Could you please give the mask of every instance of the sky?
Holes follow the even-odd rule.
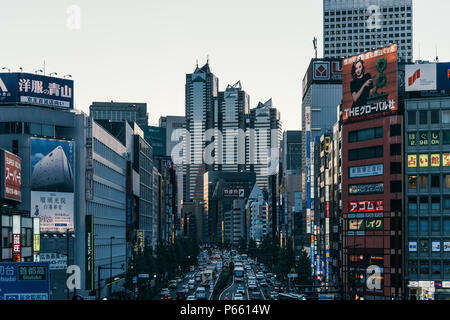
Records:
[[[318,57],[323,56],[323,42],[322,1],[318,0],[138,0],[119,1],[91,0],[33,0],[11,1],[3,0],[0,21],[1,38],[0,67],[10,68],[12,72],[22,67],[25,72],[33,73],[45,66],[46,74],[57,72],[60,77],[71,74],[75,87],[75,107],[88,114],[91,101],[144,102],[148,103],[149,123],[156,126],[161,115],[184,115],[185,75],[194,71],[197,59],[200,66],[206,63],[208,55],[211,70],[219,79],[219,90],[224,91],[227,85],[241,81],[243,88],[250,96],[251,108],[272,98],[274,106],[280,111],[284,130],[301,130],[301,82],[314,53],[312,38],[318,37]],[[437,46],[440,61],[450,61],[450,43],[446,34],[450,1],[434,0],[413,0],[413,23],[414,59],[434,60]]]

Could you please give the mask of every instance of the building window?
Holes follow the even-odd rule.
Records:
[[[431,273],[434,274],[440,274],[441,272],[441,268],[440,261],[432,261],[431,264]]]
[[[390,155],[393,156],[397,156],[401,155],[402,147],[401,149],[401,144],[391,144],[390,147]]]
[[[444,175],[444,188],[449,189],[450,189],[450,175]]]
[[[441,204],[440,197],[434,197],[436,196],[432,197],[432,210],[440,210],[441,208]]]
[[[349,143],[352,143],[366,141],[383,138],[383,128],[381,127],[376,127],[378,128],[373,128],[357,131],[349,132]]]
[[[408,125],[415,125],[417,124],[416,119],[416,111],[408,111]]]
[[[424,218],[426,219],[420,219],[419,230],[422,233],[428,233],[429,231],[429,222],[428,218]]]
[[[443,131],[443,144],[445,145],[449,145],[450,143],[450,131]]]
[[[429,274],[429,261],[420,261],[420,274],[427,275]]]
[[[434,218],[433,217],[431,226],[432,228],[432,232],[440,232],[441,230],[441,225],[440,218]]]
[[[419,188],[422,190],[426,190],[428,187],[428,176],[424,175],[420,175],[419,178]]]
[[[408,232],[416,232],[418,231],[417,227],[418,229],[417,220],[415,219],[409,219],[408,222]]]
[[[431,113],[431,124],[439,124],[439,111],[437,110],[432,110]]]
[[[444,197],[444,209],[449,210],[450,208],[450,197]]]
[[[401,162],[391,162],[390,168],[391,174],[392,175],[398,174],[402,174],[402,166]]]
[[[408,179],[408,188],[411,189],[417,189],[417,176],[409,176]]]
[[[424,253],[428,253],[429,251],[429,240],[427,239],[424,239],[420,240],[420,252]]]
[[[410,260],[409,262],[408,260],[408,273],[411,274],[417,275],[418,271],[418,265],[417,261]]]
[[[391,181],[391,193],[401,193],[402,191],[402,181]]]
[[[450,232],[450,219],[448,218],[444,218],[443,221],[443,231],[447,233]]]
[[[420,210],[429,210],[429,206],[428,197],[420,197]]]
[[[428,124],[428,111],[420,111],[419,114],[419,123],[420,125],[424,125]]]
[[[445,260],[443,264],[444,268],[443,267],[444,274],[449,275],[450,275],[450,260]]]
[[[349,161],[367,160],[368,159],[379,158],[383,157],[383,146],[379,146],[375,147],[372,147],[359,149],[349,150]]]
[[[415,197],[409,197],[408,200],[408,210],[415,211],[413,210],[417,210],[417,198]]]
[[[438,175],[432,175],[431,178],[431,188],[435,189],[440,188],[440,176]]]
[[[450,110],[443,110],[442,113],[442,123],[445,124],[449,124],[450,122]]]
[[[400,136],[402,135],[402,131],[401,124],[395,124],[390,126],[390,136],[393,137]]]

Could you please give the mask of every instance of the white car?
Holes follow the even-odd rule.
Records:
[[[243,295],[239,293],[236,293],[234,296],[234,300],[244,300]]]
[[[245,291],[244,287],[238,287],[236,291],[237,294],[244,294],[245,292]]]
[[[206,299],[206,291],[204,287],[198,287],[195,293],[195,297],[198,299]]]
[[[191,295],[187,297],[186,300],[196,300],[196,297],[193,295]]]
[[[195,280],[191,279],[190,281],[189,279],[188,285],[188,289],[192,290],[195,289]]]

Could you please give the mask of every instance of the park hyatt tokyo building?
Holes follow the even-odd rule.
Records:
[[[403,297],[403,234],[402,229],[403,207],[403,118],[398,103],[398,83],[397,47],[394,45],[343,60],[342,147],[342,191],[343,241],[342,245],[343,259],[343,278],[345,293],[351,300],[362,296],[365,300],[398,299]],[[379,105],[392,107],[378,109]]]

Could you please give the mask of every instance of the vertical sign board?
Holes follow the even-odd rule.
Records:
[[[46,263],[35,263],[23,262],[21,263],[0,263],[0,300],[49,300],[50,296],[50,286],[49,265]]]
[[[94,236],[93,234],[94,230],[93,219],[93,215],[86,215],[85,218],[86,233],[86,237],[85,242],[86,240],[86,265],[85,289],[90,291],[94,289]]]
[[[7,200],[13,200],[11,201],[21,202],[21,159],[17,156],[5,150],[0,150],[0,154],[2,155],[2,160],[3,165],[0,171],[3,173],[2,176],[0,198],[3,198]]]
[[[68,231],[74,231],[74,164],[75,142],[71,141],[37,138],[30,138],[31,190],[31,194],[30,209],[32,217],[40,217],[40,232],[47,232],[64,233]]]

